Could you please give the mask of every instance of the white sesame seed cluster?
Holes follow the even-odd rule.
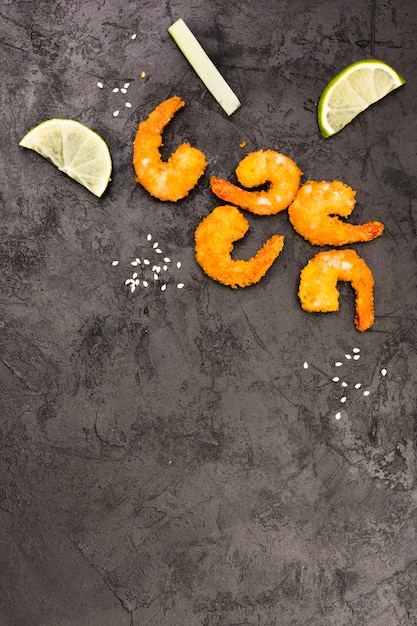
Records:
[[[335,384],[340,385],[341,389],[340,403],[346,406],[348,399],[348,394],[350,390],[354,390],[354,393],[358,394],[360,389],[360,393],[363,397],[367,397],[371,395],[371,391],[367,388],[363,389],[363,383],[359,381],[353,382],[347,382],[346,377],[335,375],[330,379]],[[343,360],[338,360],[334,362],[334,367],[340,369],[339,373],[343,373],[343,368],[348,365],[358,361],[361,357],[361,349],[355,346],[351,351],[351,353],[344,354]],[[335,420],[340,420],[342,417],[342,411],[337,411],[335,415]],[[383,367],[380,371],[380,376],[385,377],[387,374],[387,369]],[[306,370],[310,367],[310,364],[305,360],[302,367]],[[351,375],[353,371],[349,370],[348,374]]]
[[[169,284],[174,283],[177,289],[183,289],[186,284],[176,279],[175,272],[181,268],[182,264],[179,260],[174,262],[170,256],[165,255],[158,242],[153,240],[153,236],[149,233],[146,238],[148,252],[145,251],[145,256],[135,257],[130,263],[129,273],[132,274],[123,282],[132,294],[141,288],[146,289],[153,285],[158,287],[161,292],[166,291]],[[119,266],[120,260],[114,260],[111,265],[114,267]]]
[[[122,105],[127,109],[132,108],[132,103],[127,99],[127,95],[131,82],[129,81],[117,81],[117,82],[101,79],[97,81],[96,86],[100,89],[110,89],[112,94],[118,94],[118,101],[119,108],[114,108],[112,112],[112,117],[116,118],[120,116],[122,110],[119,103],[120,101],[120,95],[124,96],[122,101]],[[142,79],[148,78],[147,77],[146,71],[142,71],[140,75]],[[131,40],[135,40],[138,34],[134,33],[130,37]]]

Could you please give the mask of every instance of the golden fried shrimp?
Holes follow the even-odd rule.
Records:
[[[299,187],[302,173],[296,164],[289,157],[272,150],[260,150],[248,154],[240,163],[236,170],[237,179],[242,186],[249,188],[258,187],[269,182],[268,190],[261,191],[248,191],[220,178],[212,176],[210,182],[213,193],[226,202],[236,205],[258,215],[270,215],[275,214],[287,208],[294,198]]]
[[[232,288],[245,287],[258,282],[266,273],[280,253],[284,244],[284,236],[274,235],[266,241],[260,250],[251,258],[247,260],[233,260],[230,255],[233,250],[233,242],[243,238],[249,227],[248,221],[236,207],[229,205],[217,206],[198,226],[195,233],[195,243],[196,261],[207,275],[213,279]]]
[[[182,144],[171,155],[167,161],[162,161],[159,149],[163,144],[162,139],[162,132],[177,111],[186,104],[176,95],[160,103],[146,120],[140,123],[134,142],[133,163],[136,176],[135,180],[139,183],[152,195],[161,200],[174,201],[184,198],[195,185],[205,170],[207,164],[204,154],[187,143]]]
[[[355,205],[355,192],[352,188],[340,181],[326,182],[307,181],[299,190],[288,210],[289,219],[295,231],[312,244],[321,246],[326,245],[339,246],[357,242],[371,241],[383,233],[384,225],[379,222],[370,222],[359,225],[354,225],[341,220],[336,216],[349,217]]]
[[[337,281],[344,281],[350,282],[356,294],[355,304],[356,308],[355,325],[359,331],[364,331],[370,328],[374,322],[374,299],[373,295],[374,279],[371,271],[363,259],[352,249],[323,251],[314,256],[303,269],[300,274],[299,297],[302,308],[308,312],[330,312],[339,310],[339,293],[337,289]]]

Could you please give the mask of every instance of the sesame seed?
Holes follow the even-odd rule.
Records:
[[[137,264],[140,264],[140,259],[138,258],[134,259],[136,260]]]
[[[135,267],[138,265],[138,261],[136,260],[134,261],[133,262],[132,260],[131,265]]]
[[[303,368],[306,369],[308,369],[309,366],[307,362],[304,362],[303,364]]]
[[[181,268],[181,262],[179,261],[178,260],[177,264],[176,264],[178,269]]]
[[[167,271],[168,270],[168,266],[166,265],[164,265],[162,269],[164,270],[162,271]]]
[[[119,262],[118,260],[114,260],[113,262],[112,260],[112,266],[116,266],[120,263]]]
[[[127,89],[123,87],[123,88],[120,89],[120,92],[124,94],[125,94],[127,93]]]
[[[134,292],[136,288],[134,284],[132,284],[130,288],[131,293],[135,293]]]
[[[370,391],[368,390],[364,391],[363,394],[364,396],[368,396],[370,395]]]
[[[344,382],[343,383],[342,381],[341,386],[346,388],[347,386],[348,388],[348,383]]]
[[[161,287],[161,291],[165,291],[166,289],[166,284],[163,284]]]
[[[130,83],[128,82],[124,84],[124,89],[128,89],[130,85]]]
[[[112,91],[114,93],[118,93],[119,92],[119,88],[115,87]]]
[[[130,108],[132,107],[132,104],[130,102],[126,102],[125,105],[125,107]]]
[[[151,241],[152,237],[152,235],[150,234],[147,235],[147,240],[150,241]]]
[[[155,281],[157,281],[159,278],[158,274],[155,272],[153,275]]]
[[[359,353],[360,352],[360,348],[355,348],[357,347],[353,348],[353,352],[355,353]]]
[[[338,367],[342,366],[342,362],[335,362],[335,366]]]
[[[150,265],[150,261],[148,259],[144,259],[143,262],[145,265]]]
[[[182,283],[178,283],[177,287],[178,289],[182,289],[184,286],[184,284]]]
[[[360,389],[362,385],[361,383],[356,383],[354,387],[356,388],[354,389]]]
[[[148,287],[149,282],[148,284],[148,282],[144,280],[143,282],[143,286],[146,287]]]
[[[138,34],[134,33],[131,35],[131,39],[133,40],[136,39],[137,35]]]
[[[135,285],[138,286],[139,286],[140,282],[139,279],[136,279],[135,281]]]
[[[385,377],[387,374],[387,369],[383,368],[381,371],[381,375]]]
[[[340,378],[338,377],[333,377],[332,380],[334,382],[339,382]]]
[[[159,245],[158,242],[156,242],[153,244],[153,248],[155,249],[158,248]]]
[[[347,399],[345,395],[344,397],[342,397],[340,401],[342,402],[340,403],[345,403]]]
[[[159,266],[155,266],[155,271],[159,274],[161,271],[161,267]]]
[[[116,117],[119,115],[120,111],[118,110],[117,110],[113,112],[113,116]]]
[[[134,279],[136,279],[138,275],[136,272],[132,275],[133,280]]]
[[[127,279],[124,284],[127,285],[131,283],[131,279]]]
[[[171,261],[172,260],[168,257],[164,257],[164,259],[163,259],[165,263],[170,263]]]
[[[160,248],[156,248],[155,252],[159,254],[162,254],[162,250]]]
[[[97,82],[97,87],[101,89],[104,87],[103,83],[101,82]]]
[[[358,360],[360,359],[360,355],[359,354],[355,354],[353,358],[355,359],[353,360]]]
[[[338,412],[335,414],[335,419],[338,420],[342,419],[341,418],[341,414],[342,413]]]
[[[349,360],[353,357],[349,354],[345,354],[345,358]]]

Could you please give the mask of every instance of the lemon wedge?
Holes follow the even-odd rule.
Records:
[[[318,104],[318,123],[321,134],[326,138],[339,132],[359,114],[371,105],[405,83],[404,78],[385,62],[370,59],[356,62],[350,65],[340,72],[327,84],[320,97]]]
[[[30,130],[19,142],[20,146],[33,150],[48,160],[61,171],[82,185],[95,195],[101,197],[107,187],[111,177],[112,163],[110,152],[106,142],[96,133],[86,126],[75,120],[54,118],[44,121]]]

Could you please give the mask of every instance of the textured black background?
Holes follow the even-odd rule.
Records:
[[[410,626],[417,624],[416,449],[416,229],[417,9],[414,0],[327,0],[132,1],[122,0],[2,0],[0,12],[1,83],[0,508],[0,626]],[[302,311],[296,298],[300,268],[318,251],[292,231],[285,213],[269,218],[250,217],[250,233],[236,252],[250,256],[270,234],[278,232],[287,237],[280,257],[258,286],[232,291],[206,277],[194,261],[193,234],[198,222],[218,204],[209,187],[210,174],[234,180],[234,169],[245,154],[259,148],[279,150],[295,160],[304,173],[303,180],[343,180],[358,192],[352,223],[381,219],[387,229],[380,239],[353,247],[368,263],[375,276],[376,321],[372,329],[361,335],[353,325],[353,292],[342,285],[340,313],[310,315]],[[200,182],[187,198],[175,204],[158,202],[133,181],[132,144],[138,123],[160,102],[175,93],[187,102],[165,133],[166,152],[186,139],[205,153],[210,164]],[[89,125],[107,140],[114,162],[113,181],[100,200],[34,153],[18,146],[19,139],[35,124],[52,117],[69,117]],[[373,106],[332,139],[319,136],[315,105],[329,78],[353,61],[370,56],[390,63],[408,83]],[[240,97],[243,106],[229,119],[193,73],[166,30],[182,16]],[[155,281],[131,295],[125,285],[135,256],[154,258],[148,232],[172,260],[165,293]],[[330,382],[336,374],[350,386]],[[112,93],[129,81],[127,93]]]

